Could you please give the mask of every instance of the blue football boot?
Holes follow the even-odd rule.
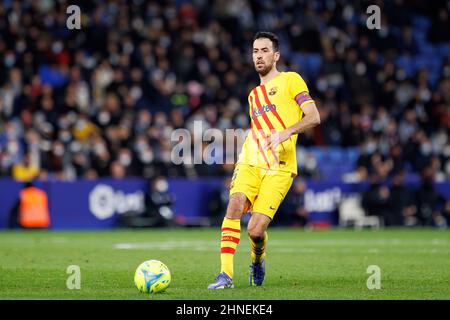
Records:
[[[252,265],[250,267],[250,272],[249,281],[250,285],[255,286],[261,286],[263,283],[265,275],[265,258],[264,260],[258,263],[253,263],[252,261]]]
[[[233,280],[224,272],[222,272],[215,278],[214,282],[209,285],[208,288],[209,289],[219,289],[234,288]]]

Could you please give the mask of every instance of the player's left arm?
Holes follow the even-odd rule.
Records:
[[[285,130],[289,136],[295,134],[302,133],[306,131],[319,125],[321,121],[319,112],[316,106],[314,101],[311,99],[301,105],[301,107],[303,112],[303,116],[301,120]],[[309,96],[306,92],[305,94]]]
[[[303,92],[302,94],[305,98],[303,99],[306,101],[301,104],[301,107],[303,111],[303,115],[302,119],[293,125],[280,132],[276,135],[271,135],[268,142],[267,147],[275,151],[279,144],[289,139],[291,135],[302,133],[306,131],[319,125],[321,121],[319,112],[313,100],[312,100],[307,92]]]

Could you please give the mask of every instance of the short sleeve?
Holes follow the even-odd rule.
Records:
[[[309,91],[305,82],[299,74],[294,72],[290,72],[290,77],[288,87],[289,85],[289,94],[292,99],[294,99],[300,108],[303,108],[304,105],[311,103],[315,102],[314,101],[309,95]]]
[[[298,73],[294,72],[289,72],[289,78],[288,82],[289,92],[290,97],[294,99],[300,93],[305,92],[309,93],[308,87],[303,79]]]

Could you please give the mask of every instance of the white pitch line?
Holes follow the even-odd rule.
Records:
[[[450,241],[442,239],[423,240],[409,239],[389,239],[371,239],[362,241],[357,239],[318,239],[314,240],[270,240],[268,245],[278,247],[296,247],[319,246],[341,246],[350,247],[354,246],[358,247],[377,246],[404,246],[408,245],[427,246],[432,246],[449,245]],[[114,245],[114,248],[119,249],[127,249],[132,248],[136,249],[143,248],[173,248],[212,247],[217,247],[221,243],[217,240],[170,240],[166,241],[145,242],[131,243],[118,243]]]
[[[367,241],[355,243],[349,240],[339,242],[338,245],[345,246],[342,248],[333,248],[327,249],[324,245],[336,245],[336,242],[310,240],[308,241],[294,242],[286,240],[275,240],[269,241],[268,249],[275,248],[272,252],[283,253],[317,253],[321,252],[332,253],[341,253],[360,252],[362,251],[367,253],[374,254],[383,252],[383,248],[377,246],[390,245],[389,252],[410,253],[436,253],[449,254],[450,250],[440,250],[436,249],[437,242],[426,243],[428,245],[433,245],[433,249],[425,248],[410,249],[399,246],[398,250],[393,250],[392,246],[396,247],[392,242],[388,242],[378,239],[375,241]],[[167,241],[130,243],[118,243],[114,245],[114,249],[125,250],[178,250],[203,251],[209,251],[213,252],[217,251],[220,245],[219,241],[206,240],[208,241],[198,240],[171,240]],[[444,240],[438,244],[447,244]],[[407,245],[404,243],[394,241],[402,245]],[[414,242],[407,244],[416,244]],[[418,242],[423,245],[424,243]]]
[[[327,246],[334,246],[338,245],[351,246],[357,246],[380,245],[401,245],[399,246],[408,245],[430,245],[434,246],[439,245],[449,245],[450,241],[443,239],[420,240],[414,239],[367,239],[363,240],[355,239],[317,239],[313,240],[307,239],[309,240],[300,240],[296,241],[290,240],[271,240],[269,241],[271,244],[280,245],[292,244],[293,243],[300,245]]]

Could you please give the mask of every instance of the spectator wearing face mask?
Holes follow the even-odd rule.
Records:
[[[148,188],[145,192],[144,199],[144,212],[134,212],[130,211],[120,215],[117,222],[120,227],[134,228],[149,227],[162,227],[173,226],[175,216],[172,208],[175,201],[175,197],[169,190],[169,186],[167,181],[163,176],[158,176],[149,184]],[[113,165],[118,164],[116,161]]]
[[[355,12],[352,19],[344,18],[338,6],[311,6],[308,2],[278,1],[276,15],[264,5],[256,6],[248,1],[237,1],[239,8],[231,10],[221,2],[198,1],[195,7],[181,1],[135,2],[131,11],[126,1],[121,0],[109,5],[103,0],[81,8],[87,22],[75,41],[59,16],[66,16],[64,5],[36,5],[34,0],[0,2],[0,21],[10,21],[0,26],[0,175],[9,177],[13,166],[21,161],[27,149],[33,154],[33,160],[52,177],[57,176],[64,180],[85,177],[110,176],[114,160],[121,162],[126,175],[151,179],[158,175],[191,176],[226,175],[216,167],[199,165],[189,169],[174,165],[164,154],[170,151],[170,134],[174,128],[187,128],[193,119],[202,119],[206,125],[220,129],[249,127],[247,92],[257,82],[248,59],[250,52],[246,45],[256,29],[264,27],[288,38],[283,49],[282,68],[299,71],[310,83],[325,125],[300,137],[302,146],[362,147],[358,163],[354,163],[356,181],[365,181],[374,170],[392,171],[404,164],[408,174],[419,174],[432,156],[442,157],[439,169],[447,180],[450,176],[450,159],[440,141],[441,130],[447,137],[450,120],[450,59],[445,44],[449,21],[448,8],[440,2],[430,10],[417,1],[395,1],[385,8],[381,29],[374,33],[366,29],[364,12],[353,2],[346,3],[345,12]],[[120,148],[132,148],[141,135],[149,144],[131,152],[132,161],[118,159]],[[416,13],[431,26],[425,35],[414,21]],[[25,135],[32,129],[41,140],[32,149]],[[62,147],[53,145],[56,139],[64,143],[64,157],[58,157]],[[393,151],[393,169],[389,169],[389,150],[398,145]],[[117,34],[113,25],[121,25],[125,31]],[[291,21],[284,18],[292,14],[298,18]],[[192,19],[172,18],[185,16],[186,11]],[[306,43],[298,40],[315,39]]]
[[[145,216],[149,217],[153,219],[152,226],[168,226],[173,225],[174,213],[172,207],[175,201],[174,195],[169,191],[169,185],[167,181],[164,177],[160,176],[153,180],[148,191],[145,196],[145,203],[146,211]]]

